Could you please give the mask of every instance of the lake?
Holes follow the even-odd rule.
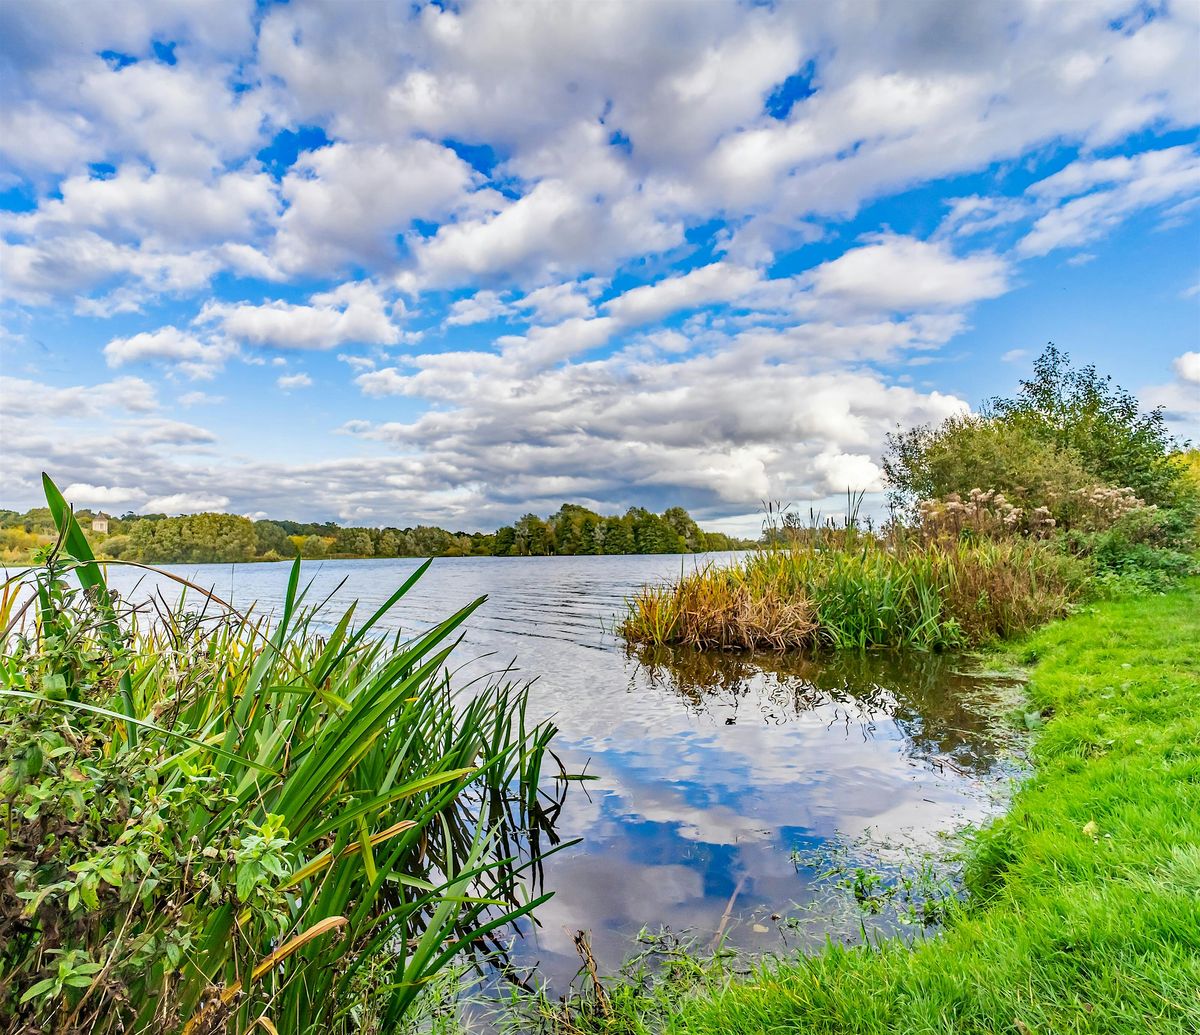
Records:
[[[489,598],[470,620],[453,662],[463,680],[514,664],[516,678],[532,679],[531,712],[561,727],[554,747],[571,772],[585,771],[596,780],[572,785],[558,832],[583,841],[547,860],[544,886],[556,893],[516,941],[513,957],[561,993],[580,966],[571,940],[577,930],[587,930],[602,970],[612,971],[633,951],[639,931],[665,928],[708,945],[720,933],[730,945],[764,951],[836,937],[857,940],[862,917],[823,873],[832,854],[845,866],[897,863],[907,850],[928,850],[944,834],[996,811],[1014,767],[993,715],[1005,687],[964,670],[953,657],[888,655],[807,661],[628,651],[611,630],[625,598],[646,582],[669,579],[699,563],[729,563],[736,554],[703,557],[656,556],[440,559],[388,618],[387,628],[417,632],[481,595]],[[420,564],[418,560],[307,561],[315,600],[345,583],[330,603],[336,608],[358,598],[363,619]],[[256,602],[267,613],[281,603],[289,570],[285,564],[172,566],[240,607]],[[135,598],[156,584],[151,576],[114,566],[110,584]],[[163,592],[174,599],[179,589],[166,581]]]

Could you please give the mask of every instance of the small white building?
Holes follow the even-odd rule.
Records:
[[[91,524],[91,531],[96,534],[108,534],[109,530],[109,516],[103,513],[99,513],[93,517]]]

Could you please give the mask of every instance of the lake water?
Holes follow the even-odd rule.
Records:
[[[583,842],[548,859],[544,885],[556,893],[514,945],[514,958],[561,992],[580,967],[571,939],[577,930],[588,930],[601,969],[612,971],[630,954],[639,931],[666,928],[707,945],[720,932],[729,944],[763,951],[831,936],[853,940],[860,935],[860,917],[832,894],[819,857],[834,851],[847,866],[895,858],[907,847],[926,849],[945,833],[994,812],[1010,771],[992,716],[1000,689],[943,657],[875,657],[786,663],[682,654],[636,655],[611,630],[625,598],[646,582],[670,579],[699,562],[691,556],[439,559],[385,625],[416,632],[483,594],[489,599],[470,619],[456,662],[465,678],[515,662],[518,677],[532,678],[531,711],[561,727],[554,747],[572,772],[585,770],[595,781],[572,785],[558,831]],[[345,581],[332,606],[358,599],[365,618],[420,562],[396,560],[308,562],[304,573],[315,582],[312,600]],[[270,611],[282,602],[288,565],[173,567],[236,605]],[[128,593],[141,576],[132,569],[112,568],[109,582]],[[698,563],[728,563],[734,555],[709,555]]]

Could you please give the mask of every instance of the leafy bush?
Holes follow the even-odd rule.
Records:
[[[936,427],[919,427],[888,436],[884,467],[894,507],[913,515],[919,501],[952,496],[967,497],[972,490],[985,489],[1003,494],[1013,504],[1022,508],[1048,507],[1056,519],[1060,517],[1057,504],[1096,480],[1087,470],[1075,449],[1061,448],[1036,436],[1030,430],[978,415],[953,416]]]
[[[1073,368],[1069,355],[1050,343],[1035,362],[1032,377],[1022,381],[1015,399],[993,398],[988,409],[999,424],[1027,433],[1054,449],[1074,453],[1094,479],[1110,486],[1128,487],[1148,503],[1164,507],[1195,506],[1197,494],[1175,457],[1176,441],[1169,433],[1161,406],[1144,414],[1135,396],[1098,372],[1094,365]]]

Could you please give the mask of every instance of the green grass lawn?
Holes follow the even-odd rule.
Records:
[[[664,984],[651,994],[615,989],[610,1018],[596,1022],[599,1030],[640,1032],[807,1033],[1019,1033],[1200,1033],[1200,582],[1168,595],[1107,602],[1041,631],[1017,647],[1022,662],[1036,662],[1028,693],[1050,719],[1034,745],[1035,772],[1016,794],[1009,812],[979,837],[968,870],[972,899],[943,935],[909,948],[897,941],[866,949],[837,947],[798,961],[765,964],[734,984],[709,973],[699,993]]]

